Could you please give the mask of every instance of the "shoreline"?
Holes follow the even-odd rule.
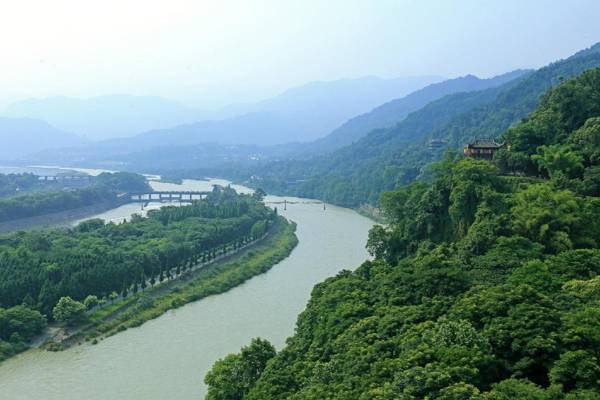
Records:
[[[151,288],[139,292],[119,301],[101,308],[90,314],[90,322],[79,329],[69,335],[67,328],[48,327],[46,332],[41,338],[37,338],[37,348],[53,351],[59,351],[91,341],[92,344],[130,328],[137,327],[148,321],[156,318],[168,311],[213,295],[221,294],[243,283],[257,275],[264,273],[289,256],[298,243],[295,223],[279,216],[271,232],[251,245],[207,265],[201,266],[190,272]]]
[[[47,229],[65,227],[69,226],[75,221],[108,211],[129,203],[125,201],[114,200],[116,201],[104,202],[90,205],[42,215],[2,222],[0,222],[0,234],[4,234],[16,231],[25,230]]]

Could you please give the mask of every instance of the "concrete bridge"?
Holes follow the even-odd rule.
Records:
[[[71,182],[75,181],[80,182],[87,182],[91,181],[93,177],[90,175],[66,175],[61,174],[57,175],[36,175],[40,181],[47,182],[63,182],[67,181]]]
[[[168,201],[189,202],[200,200],[212,192],[209,191],[145,191],[143,192],[131,192],[127,194],[131,202],[139,202],[143,203]]]

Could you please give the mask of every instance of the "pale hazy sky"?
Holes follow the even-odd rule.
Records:
[[[600,41],[600,0],[496,0],[437,0],[253,0],[161,0],[0,0],[0,107],[13,100],[54,95],[87,96],[114,93],[149,94],[161,95],[204,107],[214,107],[231,102],[252,100],[272,95],[286,88],[313,80],[327,80],[373,75],[388,77],[435,74],[450,77],[471,73],[488,76],[521,67],[538,67]]]

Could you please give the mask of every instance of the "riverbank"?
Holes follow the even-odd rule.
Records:
[[[279,216],[270,231],[265,238],[246,248],[211,264],[182,275],[176,279],[167,281],[150,289],[135,294],[100,309],[90,315],[88,324],[73,330],[76,332],[55,331],[54,336],[45,342],[41,347],[51,350],[61,350],[88,341],[95,343],[115,334],[140,325],[147,321],[158,317],[168,311],[212,295],[223,293],[266,271],[287,257],[297,245],[298,240],[295,234],[296,224]]]
[[[373,206],[369,204],[364,204],[355,209],[357,213],[370,219],[379,224],[386,224],[387,222],[384,215],[382,213],[380,208]]]
[[[51,228],[59,226],[68,226],[74,221],[84,219],[115,208],[127,203],[126,199],[117,199],[114,201],[104,202],[48,214],[2,222],[0,224],[0,234],[7,233],[13,231]]]

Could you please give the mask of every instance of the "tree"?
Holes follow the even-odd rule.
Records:
[[[117,292],[115,291],[114,291],[109,294],[109,299],[111,303],[115,303],[114,302],[119,296]]]
[[[514,400],[518,399],[537,400],[550,400],[543,389],[526,380],[511,379],[507,379],[495,385],[491,391],[483,397],[486,400]]]
[[[539,154],[532,155],[532,160],[536,162],[540,171],[544,173],[551,178],[555,177],[557,173],[561,173],[570,178],[575,178],[580,176],[583,171],[583,157],[571,150],[567,146],[561,145],[554,145],[552,146],[541,146],[538,150]]]
[[[81,303],[72,299],[71,297],[67,296],[65,297],[61,297],[59,301],[53,309],[53,315],[54,319],[67,325],[73,325],[82,322],[87,318],[85,313],[86,307]]]
[[[570,391],[574,389],[596,389],[600,388],[600,366],[597,358],[592,354],[584,350],[577,350],[564,353],[555,364],[550,372],[551,382],[562,385],[565,391]]]
[[[83,304],[85,305],[86,309],[90,310],[91,309],[97,306],[99,303],[98,297],[94,295],[88,295],[84,300]]]
[[[253,198],[258,201],[262,201],[267,194],[262,188],[257,188],[252,195]]]
[[[513,218],[513,227],[516,232],[546,246],[549,251],[558,252],[572,248],[574,239],[578,239],[576,234],[582,222],[582,206],[572,192],[566,190],[562,191],[555,191],[545,184],[535,184],[516,194],[515,205],[512,210]]]
[[[251,341],[250,345],[243,347],[239,354],[231,354],[216,362],[207,374],[205,378],[205,383],[209,386],[206,400],[241,400],[249,392],[264,370],[269,360],[275,356],[276,352],[273,346],[268,341],[258,338],[256,338]]]
[[[464,236],[470,226],[474,221],[478,206],[484,199],[487,193],[494,190],[499,184],[497,175],[499,171],[494,165],[484,161],[478,161],[468,158],[457,163],[453,168],[452,183],[452,187],[450,195],[450,200],[451,204],[448,210],[454,226],[459,237]]]

